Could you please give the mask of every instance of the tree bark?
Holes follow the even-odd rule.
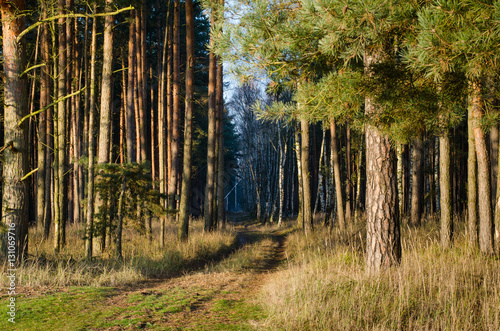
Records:
[[[474,133],[477,161],[478,200],[479,220],[479,247],[482,252],[490,254],[494,254],[494,240],[493,234],[494,230],[492,214],[491,197],[490,166],[490,162],[486,139],[486,135],[480,124],[480,122],[484,115],[484,111],[482,107],[481,92],[479,84],[472,82],[472,88],[471,103],[470,105],[474,122]]]
[[[366,128],[366,157],[367,191],[366,201],[367,219],[367,256],[366,265],[368,274],[376,274],[382,269],[401,263],[401,256],[400,225],[399,215],[397,185],[397,174],[396,157],[389,138],[369,123]],[[379,112],[379,106],[369,97],[365,97],[365,113],[369,116]],[[365,66],[365,73],[370,74],[370,66],[378,61],[378,54],[365,54],[364,62]]]
[[[468,186],[467,193],[468,230],[468,234],[469,242],[472,247],[478,247],[479,244],[478,239],[478,234],[479,230],[478,225],[478,202],[477,198],[478,194],[477,189],[477,163],[474,133],[474,121],[471,107],[469,107],[468,114],[468,161],[467,168],[468,172],[467,185]]]
[[[226,224],[225,205],[225,187],[224,156],[225,152],[224,143],[224,110],[223,87],[223,64],[220,58],[217,58],[216,96],[216,108],[218,115],[218,130],[217,134],[218,138],[218,146],[217,155],[218,159],[217,164],[217,219],[219,224],[221,224],[221,228],[224,229]],[[220,6],[218,14],[218,19],[222,21],[224,13],[223,8],[224,4],[224,0],[219,0],[219,4]],[[219,38],[222,32],[223,31],[219,31]]]
[[[99,132],[98,164],[105,164],[110,162],[110,146],[111,134],[110,129],[112,117],[112,88],[113,42],[113,24],[114,20],[113,16],[106,16],[105,21],[104,33],[103,56],[102,82],[101,85],[101,104]],[[104,251],[106,246],[106,229],[108,225],[106,222],[106,216],[103,214],[100,237],[101,235],[101,250]],[[108,202],[101,199],[99,195],[96,198],[96,207],[98,211]],[[109,0],[106,0],[106,11],[111,13],[112,9],[113,1]]]
[[[2,253],[8,263],[8,268],[12,268],[25,257],[28,251],[28,180],[21,180],[28,172],[29,155],[28,150],[28,121],[24,121],[21,125],[17,125],[22,118],[28,114],[28,89],[26,75],[21,75],[25,68],[25,48],[24,41],[17,42],[17,36],[23,31],[25,24],[24,16],[18,14],[25,9],[25,2],[20,0],[0,2],[0,6],[2,21],[3,50],[4,96],[4,138],[5,144],[3,153],[2,221],[7,228],[7,232],[2,235]],[[15,245],[10,245],[13,240]]]
[[[339,225],[340,230],[344,230],[346,225],[344,216],[343,203],[341,183],[340,166],[338,151],[336,133],[336,125],[333,119],[330,122],[331,146],[331,151],[332,165],[334,173],[335,189],[336,198],[337,206],[337,217]]]
[[[215,141],[216,137],[215,126],[215,120],[216,102],[215,98],[216,72],[216,58],[212,51],[210,51],[209,58],[209,72],[208,95],[208,131],[207,154],[207,172],[205,194],[204,212],[205,226],[205,231],[212,231],[214,222],[213,217],[214,196],[215,162]],[[211,21],[212,31],[215,30],[217,20],[215,11],[213,7],[212,10]],[[214,47],[215,43],[213,35],[210,40],[210,46]]]
[[[310,233],[313,229],[313,220],[311,206],[311,187],[310,183],[309,160],[309,150],[310,146],[309,141],[309,122],[302,118],[300,122],[301,122],[301,133],[302,137],[301,144],[301,156],[303,192],[303,223],[304,231],[306,235]]]
[[[128,163],[132,163],[136,161],[134,146],[134,92],[135,70],[134,72],[135,64],[135,25],[133,22],[135,15],[135,10],[131,10],[130,16],[132,21],[129,26],[128,57],[128,67],[127,100],[127,133],[126,131],[127,159],[126,157]]]
[[[422,136],[417,136],[413,141],[413,145],[412,154],[413,158],[412,181],[411,215],[410,221],[412,225],[417,226],[421,224],[422,211],[423,207],[424,183],[423,169],[424,165],[424,153]]]
[[[191,185],[191,172],[192,144],[192,120],[193,112],[194,56],[194,23],[193,0],[185,0],[186,24],[186,81],[185,116],[184,143],[183,166],[182,182],[180,206],[179,221],[180,219],[179,234],[180,240],[187,240],[188,236],[189,222],[189,208]]]
[[[95,68],[96,38],[97,30],[96,23],[97,19],[94,17],[92,28],[91,51],[89,88],[90,90],[89,110],[88,135],[88,179],[87,208],[86,233],[86,239],[85,243],[87,259],[91,259],[93,254],[94,218],[94,171],[95,139],[95,101],[96,97],[95,88]],[[94,4],[94,13],[96,10],[96,4]]]
[[[451,153],[449,132],[447,130],[443,135],[439,137],[439,168],[440,174],[439,178],[440,192],[440,199],[441,221],[440,219],[441,227],[441,244],[444,249],[450,247],[453,239],[453,220],[451,174]]]

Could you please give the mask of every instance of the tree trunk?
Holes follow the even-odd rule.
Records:
[[[204,214],[205,222],[205,231],[212,231],[214,222],[213,217],[214,196],[215,162],[215,141],[216,137],[215,126],[215,120],[216,102],[215,98],[216,72],[216,58],[212,51],[210,51],[209,58],[209,72],[208,95],[208,131],[207,154],[207,172],[204,209],[205,215]],[[214,32],[217,23],[216,14],[214,8],[212,8],[211,22],[212,30]],[[215,47],[215,42],[213,37],[211,37],[210,42],[211,47]]]
[[[478,205],[477,194],[478,196],[477,187],[477,163],[474,134],[474,121],[471,107],[469,107],[468,114],[468,161],[467,168],[468,172],[467,185],[468,186],[467,193],[468,230],[469,243],[473,247],[478,247],[478,234],[479,230],[478,225]]]
[[[135,73],[134,69],[135,57],[135,25],[132,21],[129,26],[128,56],[128,67],[127,100],[127,130],[126,134],[127,156],[127,162],[132,163],[136,161],[135,155],[134,144],[134,90]],[[135,17],[135,10],[132,10],[130,14],[131,20]]]
[[[309,164],[309,150],[310,146],[309,139],[309,123],[306,119],[301,119],[301,133],[302,137],[301,144],[301,155],[303,191],[303,223],[304,231],[306,235],[313,230],[313,221],[311,205],[311,194]]]
[[[345,222],[343,204],[342,191],[341,184],[340,165],[338,152],[336,132],[336,125],[333,119],[330,122],[331,146],[331,154],[332,164],[334,175],[335,186],[335,190],[337,206],[337,217],[339,225],[340,230],[344,230],[346,225]]]
[[[413,144],[412,154],[413,158],[412,181],[411,215],[410,221],[412,225],[417,226],[421,224],[422,211],[423,207],[424,183],[423,169],[424,165],[424,158],[423,156],[424,152],[422,136],[419,136],[414,139]]]
[[[95,69],[96,38],[97,31],[96,24],[97,18],[93,18],[93,22],[92,29],[90,71],[90,79],[89,83],[90,94],[88,131],[89,129],[88,138],[88,171],[87,208],[86,233],[86,253],[87,259],[91,259],[93,254],[93,246],[94,224],[93,220],[94,216],[94,171],[95,139],[95,101],[96,97],[95,84],[95,75],[96,67]],[[96,4],[94,4],[94,13],[96,10]]]
[[[443,248],[448,248],[451,244],[453,237],[452,189],[451,184],[451,153],[449,132],[446,132],[445,134],[439,137],[439,169],[440,173],[439,180],[440,191],[441,229],[441,244]]]
[[[303,228],[304,223],[303,220],[303,184],[301,154],[299,135],[299,127],[297,126],[294,128],[295,132],[295,148],[297,164],[298,191],[298,213],[297,222],[299,228]]]
[[[64,239],[65,217],[67,214],[67,188],[64,184],[64,177],[66,174],[66,124],[67,120],[66,105],[66,100],[62,99],[66,96],[66,73],[65,69],[67,64],[66,53],[66,39],[65,18],[58,18],[59,47],[58,68],[58,79],[57,96],[59,101],[57,105],[57,162],[55,162],[57,166],[57,196],[56,200],[57,208],[56,217],[54,221],[54,249],[57,254],[64,245]],[[65,0],[58,0],[58,5],[59,15],[65,14]]]
[[[118,202],[118,208],[117,212],[118,222],[116,234],[116,257],[120,260],[124,259],[123,258],[122,251],[122,237],[123,223],[124,211],[123,213],[124,207],[124,198],[126,186],[126,177],[123,178],[123,179],[119,197]]]
[[[494,230],[493,223],[491,201],[490,163],[486,139],[486,136],[480,124],[480,122],[484,116],[484,111],[482,107],[481,93],[480,86],[476,83],[472,83],[472,93],[470,103],[474,125],[474,133],[477,161],[478,200],[479,220],[479,247],[482,252],[492,254],[494,253],[494,243],[493,234]]]
[[[351,156],[351,133],[349,124],[346,124],[346,185],[345,183],[346,197],[345,219],[348,223],[351,219],[352,211],[351,207],[352,199],[352,186],[351,182],[352,176],[351,171],[352,167]]]
[[[185,114],[184,145],[182,183],[179,218],[180,222],[179,231],[179,239],[184,241],[188,239],[189,219],[189,208],[191,185],[191,169],[192,147],[192,120],[193,112],[194,56],[194,23],[193,0],[185,0],[186,24],[186,53],[187,57],[186,66],[186,83]]]
[[[173,92],[172,131],[172,140],[170,146],[171,152],[171,162],[170,166],[171,170],[168,185],[168,207],[172,210],[176,209],[177,180],[179,163],[180,114],[180,38],[180,0],[174,0],[174,15],[173,38]]]
[[[114,20],[113,16],[106,16],[105,21],[104,33],[103,56],[102,85],[101,83],[101,104],[99,132],[98,164],[105,164],[110,162],[110,144],[111,136],[110,129],[112,117],[112,78],[113,46],[113,24]],[[101,251],[104,251],[106,246],[106,233],[108,225],[106,222],[106,217],[103,213],[103,217],[101,227]],[[108,203],[97,196],[96,199],[96,209],[98,210]],[[113,2],[110,0],[106,0],[106,11],[108,12],[112,11],[112,6]]]
[[[366,162],[367,184],[366,202],[367,218],[367,273],[372,274],[377,273],[381,270],[400,263],[401,257],[400,225],[398,203],[396,158],[389,137],[383,134],[375,127],[367,124],[366,131]],[[370,97],[365,97],[365,113],[369,116],[378,112],[379,108]],[[364,60],[365,64],[365,72],[369,74],[370,66],[378,61],[377,55],[367,53]]]
[[[23,41],[17,43],[17,37],[25,26],[25,20],[23,15],[18,14],[25,9],[25,1],[19,0],[8,2],[3,0],[0,4],[2,21],[3,51],[4,95],[4,138],[5,144],[3,154],[2,221],[7,228],[6,233],[2,235],[2,253],[8,263],[7,267],[12,268],[25,257],[28,251],[28,181],[22,181],[23,176],[27,174],[29,158],[28,149],[28,121],[24,121],[20,126],[18,124],[22,118],[28,114],[28,95],[26,75],[21,75],[25,69],[25,47]],[[10,244],[14,241],[14,245]]]
[[[221,224],[221,228],[224,229],[226,224],[225,205],[225,189],[224,154],[225,150],[224,145],[224,110],[223,87],[223,64],[221,59],[217,57],[216,97],[216,108],[218,115],[218,130],[217,134],[218,138],[218,146],[217,155],[218,159],[217,164],[217,219],[219,224]],[[223,21],[223,17],[224,13],[223,9],[224,5],[224,0],[219,0],[219,5],[218,20]],[[219,31],[219,38],[223,32]]]

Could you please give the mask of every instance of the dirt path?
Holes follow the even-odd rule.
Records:
[[[106,306],[116,307],[116,313],[106,317],[114,326],[98,330],[133,330],[137,329],[178,330],[244,330],[261,329],[265,327],[265,313],[256,300],[262,286],[284,259],[285,241],[287,235],[255,225],[239,225],[237,238],[240,246],[235,252],[223,260],[197,271],[165,281],[150,281],[133,288],[124,289],[118,294],[107,299]]]

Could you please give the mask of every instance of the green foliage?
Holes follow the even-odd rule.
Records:
[[[166,211],[160,203],[160,198],[166,198],[166,196],[160,194],[159,191],[153,189],[151,174],[150,175],[148,163],[126,163],[122,164],[109,163],[98,165],[98,176],[96,177],[95,188],[101,199],[105,202],[96,213],[95,216],[99,221],[95,229],[97,237],[101,233],[99,227],[102,226],[110,226],[108,220],[117,218],[117,204],[121,189],[122,183],[126,179],[124,210],[123,213],[125,224],[129,224],[142,234],[145,230],[145,217],[146,213],[152,214],[156,216],[164,215],[168,212],[173,213],[177,211],[171,210]]]

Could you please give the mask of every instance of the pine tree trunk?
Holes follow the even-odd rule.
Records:
[[[303,188],[302,165],[302,161],[300,144],[299,135],[299,127],[297,126],[294,128],[295,132],[295,148],[297,164],[298,191],[298,212],[297,223],[299,228],[303,228],[304,223],[303,218]]]
[[[135,152],[134,145],[135,147],[134,126],[134,101],[135,89],[134,85],[135,77],[134,65],[135,61],[135,25],[132,21],[129,26],[128,56],[128,66],[127,101],[127,130],[126,134],[127,156],[127,162],[132,163],[136,161]],[[135,14],[135,10],[132,10],[130,14],[131,20],[133,20]]]
[[[412,153],[413,158],[412,181],[411,215],[410,221],[412,225],[417,226],[421,224],[422,211],[423,207],[424,183],[423,169],[424,165],[424,153],[422,136],[419,136],[413,140],[413,146]]]
[[[86,239],[85,243],[87,259],[91,259],[93,254],[94,216],[94,180],[95,174],[94,170],[95,142],[95,101],[96,97],[95,84],[95,73],[96,69],[95,66],[96,40],[97,30],[96,23],[97,19],[94,17],[92,28],[91,51],[89,88],[90,90],[89,100],[88,141],[88,170],[87,209],[86,232]],[[94,4],[94,13],[96,10],[96,4]]]
[[[66,96],[66,73],[65,69],[67,64],[66,53],[66,39],[65,18],[58,18],[59,55],[58,60],[58,77],[57,96],[59,101],[57,107],[57,171],[57,178],[56,185],[58,185],[56,203],[58,207],[54,224],[54,249],[56,253],[60,251],[64,244],[65,217],[67,214],[67,189],[64,178],[66,174],[66,141],[67,137],[66,132],[67,117],[66,108],[66,101],[62,99]],[[65,14],[65,0],[58,0],[58,5],[59,15]]]
[[[215,161],[215,141],[216,137],[215,126],[215,120],[216,102],[215,98],[216,72],[216,58],[212,51],[210,51],[209,58],[209,72],[208,95],[208,131],[207,154],[207,172],[205,194],[204,212],[205,226],[205,231],[212,231],[214,222],[213,217],[214,195]],[[212,8],[212,13],[211,22],[212,30],[214,30],[216,25],[216,14],[214,8]],[[215,46],[214,38],[211,36],[210,43],[211,47]]]
[[[489,134],[490,142],[489,147],[490,145],[489,151],[491,163],[491,174],[492,196],[492,201],[495,201],[497,194],[497,188],[498,166],[499,144],[499,132],[498,125],[493,125],[490,130]]]
[[[336,130],[336,125],[333,119],[330,122],[331,146],[331,152],[332,164],[334,175],[335,186],[335,190],[337,206],[337,217],[340,230],[344,230],[346,225],[344,216],[343,203],[341,183],[340,166],[338,151],[337,143]]]
[[[468,223],[468,234],[469,242],[472,247],[478,247],[478,234],[479,230],[478,225],[478,205],[477,194],[478,196],[477,187],[477,162],[475,145],[473,116],[471,106],[468,111],[468,161],[467,168],[468,172],[467,185],[467,201]]]
[[[2,25],[3,49],[2,47],[4,82],[4,138],[5,144],[2,159],[3,168],[2,207],[2,222],[8,229],[1,237],[2,254],[8,263],[8,268],[13,268],[15,264],[25,258],[28,251],[28,181],[21,180],[28,172],[29,155],[28,150],[28,121],[24,121],[20,126],[18,124],[22,118],[28,114],[28,90],[26,75],[21,75],[25,69],[25,48],[23,40],[18,43],[16,39],[25,26],[25,20],[23,15],[18,14],[25,9],[25,1],[19,0],[10,2],[2,1],[0,5]],[[14,240],[14,248],[9,244]],[[16,254],[12,258],[11,254]]]
[[[217,164],[218,171],[217,172],[217,220],[223,230],[225,227],[226,220],[225,209],[225,191],[224,178],[225,174],[224,169],[224,113],[223,86],[223,65],[219,58],[217,67],[216,90],[216,106],[218,114],[218,130],[217,134],[218,138],[218,144],[217,155],[218,159]],[[223,13],[219,13],[219,19]],[[224,2],[222,0],[222,7]]]
[[[122,238],[124,211],[124,198],[126,186],[126,177],[123,178],[123,179],[119,197],[118,202],[118,206],[117,213],[118,221],[116,235],[116,255],[117,259],[121,260],[123,259],[122,250]]]
[[[444,249],[450,247],[453,239],[453,225],[452,198],[451,175],[451,153],[449,132],[446,132],[445,134],[439,137],[439,170],[440,174],[439,179],[440,192],[441,228],[441,244]]]
[[[486,139],[486,135],[481,127],[480,122],[484,116],[484,111],[482,107],[481,93],[480,86],[476,83],[472,83],[472,93],[470,103],[474,125],[474,133],[477,161],[478,200],[479,220],[479,247],[482,252],[492,254],[494,253],[494,243],[493,234],[494,230],[492,214],[491,201],[490,162]]]
[[[282,225],[284,206],[285,196],[284,198],[285,187],[284,178],[285,168],[287,153],[287,143],[286,136],[283,142],[281,136],[281,126],[279,123],[278,127],[279,151],[279,177],[278,181],[279,199],[278,226],[280,227]]]
[[[113,45],[113,24],[114,20],[113,16],[106,16],[105,21],[104,35],[103,56],[102,85],[101,83],[101,104],[99,132],[98,164],[105,164],[110,162],[110,148],[111,134],[110,129],[112,118],[112,77]],[[100,237],[101,241],[100,245],[101,251],[104,251],[106,247],[106,233],[109,226],[106,221],[107,217],[103,214]],[[104,205],[110,203],[107,201],[103,201],[98,195],[96,198],[96,209],[99,211]],[[110,0],[106,0],[106,11],[108,12],[112,11],[112,6],[113,2]]]
[[[323,157],[325,145],[326,129],[323,127],[322,141],[320,149],[320,158],[318,164],[318,181],[316,197],[314,204],[314,210],[313,215],[317,213],[317,208],[319,203],[320,204],[321,202],[321,208],[324,209],[324,194],[322,199],[320,201],[320,197],[322,196],[324,190],[323,183],[323,171],[322,169]]]
[[[349,124],[346,124],[346,186],[345,184],[346,196],[345,194],[346,199],[345,206],[346,204],[345,213],[345,219],[348,223],[351,219],[352,211],[351,207],[352,199],[352,187],[351,182],[352,176],[351,171],[352,167],[351,156],[351,133]]]
[[[189,207],[191,188],[191,169],[192,147],[192,123],[193,109],[194,65],[194,23],[193,0],[185,0],[186,24],[186,87],[185,110],[184,146],[183,163],[182,183],[179,218],[180,222],[179,231],[179,239],[184,241],[188,239],[189,219]]]
[[[398,203],[396,158],[389,137],[383,134],[375,127],[369,124],[366,128],[366,162],[367,184],[366,200],[367,220],[367,272],[373,275],[383,269],[400,263],[401,257],[400,225]],[[370,97],[365,97],[365,113],[369,116],[378,112],[378,107]],[[378,56],[374,54],[366,54],[364,60],[365,72],[369,74],[370,66],[378,61]]]
[[[309,160],[309,150],[310,146],[309,139],[309,123],[306,119],[301,119],[301,134],[302,138],[301,143],[301,156],[302,158],[301,163],[302,167],[303,197],[303,223],[304,231],[306,235],[310,233],[313,229],[313,221],[311,205],[311,187],[310,183]]]
[[[168,207],[172,210],[176,209],[176,204],[177,182],[179,164],[180,122],[180,7],[180,0],[174,0],[174,15],[173,38],[173,92],[172,131],[172,138],[170,146],[171,152],[171,170],[168,185]]]

